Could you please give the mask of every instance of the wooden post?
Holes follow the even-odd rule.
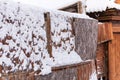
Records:
[[[82,14],[83,12],[83,10],[81,1],[77,2],[77,9],[78,13]]]
[[[75,18],[72,18],[71,21],[72,33],[75,37],[75,27],[74,26]]]
[[[51,58],[52,56],[52,51],[51,38],[51,28],[50,17],[50,13],[48,12],[44,14],[45,21],[46,29],[47,42],[47,48],[48,52],[50,55]]]
[[[115,61],[115,48],[113,48],[115,43],[112,41],[113,42],[109,42],[108,48],[109,54],[108,52],[109,62],[109,80],[115,80],[115,75],[116,77],[115,72],[116,74],[115,67],[115,63],[114,65]]]

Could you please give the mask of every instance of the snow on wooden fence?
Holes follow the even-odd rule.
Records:
[[[51,73],[51,67],[58,66],[67,65],[72,64],[79,63],[83,60],[93,59],[95,58],[95,54],[97,38],[97,21],[90,19],[84,15],[73,14],[62,12],[56,11],[44,10],[40,8],[32,7],[21,4],[8,1],[9,2],[0,1],[0,74],[1,76],[11,74],[18,74],[25,71],[26,73],[30,71],[32,71],[34,75],[40,74],[44,75],[50,73]],[[88,18],[86,19],[81,19],[83,18]],[[74,43],[76,42],[80,44],[78,44]],[[76,46],[76,50],[75,52],[75,48]],[[81,58],[80,56],[82,56],[82,60]],[[78,51],[79,55],[77,53]]]
[[[83,62],[75,64],[63,66],[55,67],[52,68],[52,73],[51,73],[47,75],[43,75],[39,76],[40,75],[34,76],[34,72],[30,72],[30,71],[28,72],[24,71],[26,72],[22,71],[24,72],[11,73],[8,75],[3,75],[3,76],[0,80],[7,80],[5,79],[12,80],[94,80],[96,79],[95,74],[96,76],[95,71],[95,67],[93,61],[86,61],[88,62]],[[89,70],[88,68],[89,66]]]

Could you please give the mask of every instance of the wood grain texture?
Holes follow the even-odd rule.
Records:
[[[48,52],[50,55],[51,58],[52,56],[52,51],[51,38],[51,26],[50,17],[50,13],[49,12],[44,14],[45,19],[46,31],[47,36],[46,34],[47,38],[47,48]]]
[[[103,44],[99,44],[97,48],[96,57],[96,62],[97,72],[98,78],[105,77],[107,80],[108,78],[108,73],[107,75],[108,71],[108,55],[107,57],[108,53],[108,43],[101,43]]]
[[[49,80],[47,79],[52,80],[89,80],[92,73],[93,68],[92,70],[93,66],[92,64],[94,64],[90,61],[87,62],[86,62],[70,65],[63,66],[56,68],[58,67],[54,68],[53,67],[53,72],[51,74],[43,76],[38,76],[37,75],[36,80]],[[89,66],[89,70],[88,68]]]
[[[75,64],[67,65],[56,67],[53,68],[53,72],[49,74],[45,75],[36,75],[35,77],[34,72],[29,72],[25,71],[12,73],[6,74],[3,75],[0,79],[1,80],[90,80],[90,77],[93,72],[94,72],[95,68],[94,60],[90,60],[92,61],[88,61],[80,63]]]
[[[96,55],[96,54],[95,51],[96,53],[97,41],[97,37],[98,29],[98,25],[97,21],[93,20],[78,19],[76,19],[74,24],[75,32],[75,44],[76,52],[80,55],[83,60],[94,59]]]
[[[77,13],[82,13],[83,12],[82,9],[82,2],[80,1],[77,2],[71,5],[69,5],[65,7],[60,8],[59,10],[70,12]]]
[[[120,20],[120,16],[101,16],[103,17],[99,17],[98,20],[102,21],[109,20],[118,20],[119,21]]]
[[[114,34],[114,40],[111,40],[113,41],[109,43],[109,55],[108,53],[109,59],[109,79],[112,80],[119,80],[120,78],[116,77],[119,75],[120,76],[118,71],[120,71],[119,67],[120,68],[119,62],[120,60],[119,53],[120,55],[119,51],[120,52],[119,46],[120,46],[119,40],[120,42],[120,38],[119,34]]]
[[[113,32],[112,23],[108,22],[103,22],[105,23],[99,24],[98,31],[98,44],[104,43],[109,41],[113,40]]]
[[[117,32],[115,33],[120,32],[120,27],[113,27],[113,32]]]

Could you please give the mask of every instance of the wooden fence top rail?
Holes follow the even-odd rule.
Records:
[[[83,65],[81,66],[88,64],[92,63],[90,62],[92,61],[84,61],[86,62],[81,62],[79,63],[66,65],[54,67],[52,67],[52,71],[63,70],[64,69],[71,68],[79,66]]]

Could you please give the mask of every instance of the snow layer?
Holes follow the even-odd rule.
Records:
[[[72,20],[71,22],[72,18],[69,16],[67,16],[63,14],[61,14],[57,12],[51,12],[51,24],[52,22],[51,27],[52,38],[52,42],[53,48],[52,46],[53,52],[52,51],[55,62],[56,65],[68,64],[77,63],[81,61],[80,57],[79,57],[75,51],[75,37],[72,33],[72,24],[71,26]]]
[[[96,71],[94,71],[90,77],[90,80],[98,80],[97,77]]]
[[[53,56],[51,59],[47,50],[46,25],[45,27],[44,12],[45,14],[46,10],[36,7],[32,6],[27,6],[19,3],[13,2],[10,0],[3,0],[5,1],[0,1],[0,65],[4,66],[3,67],[2,73],[14,72],[18,70],[33,70],[37,73],[39,73],[43,75],[47,74],[51,72],[51,67],[54,66],[70,64],[77,63],[82,61],[80,57],[75,51],[75,37],[72,33],[72,29],[71,20],[72,17],[83,18],[89,18],[85,15],[82,15],[66,13],[58,11],[50,11],[51,24],[52,42],[52,50]]]
[[[22,2],[23,3],[32,5],[45,8],[50,9],[58,9],[63,7],[68,6],[72,4],[78,2],[76,1],[81,1],[79,0],[15,0],[13,1]]]
[[[2,65],[4,69],[2,71],[3,73],[7,73],[12,71],[21,70],[29,70],[33,69],[35,71],[40,70],[41,72],[41,74],[45,74],[45,68],[47,71],[47,73],[51,72],[51,68],[49,64],[52,64],[53,60],[50,58],[46,48],[47,42],[45,29],[44,13],[45,12],[41,9],[38,9],[33,7],[27,6],[21,4],[8,1],[0,1],[0,22],[0,56],[1,54],[0,61],[0,65]]]
[[[86,5],[87,6],[86,11],[89,12],[93,12],[104,11],[108,8],[115,8],[120,10],[120,4],[117,4],[113,1],[115,0],[87,0]]]
[[[13,1],[21,2],[25,4],[28,4],[40,7],[46,8],[49,9],[47,8],[52,9],[59,9],[70,5],[75,3],[79,1],[82,1],[83,5],[85,2],[87,7],[86,10],[87,12],[91,12],[104,11],[108,8],[113,8],[120,9],[120,4],[116,4],[114,1],[116,0],[15,0]]]

